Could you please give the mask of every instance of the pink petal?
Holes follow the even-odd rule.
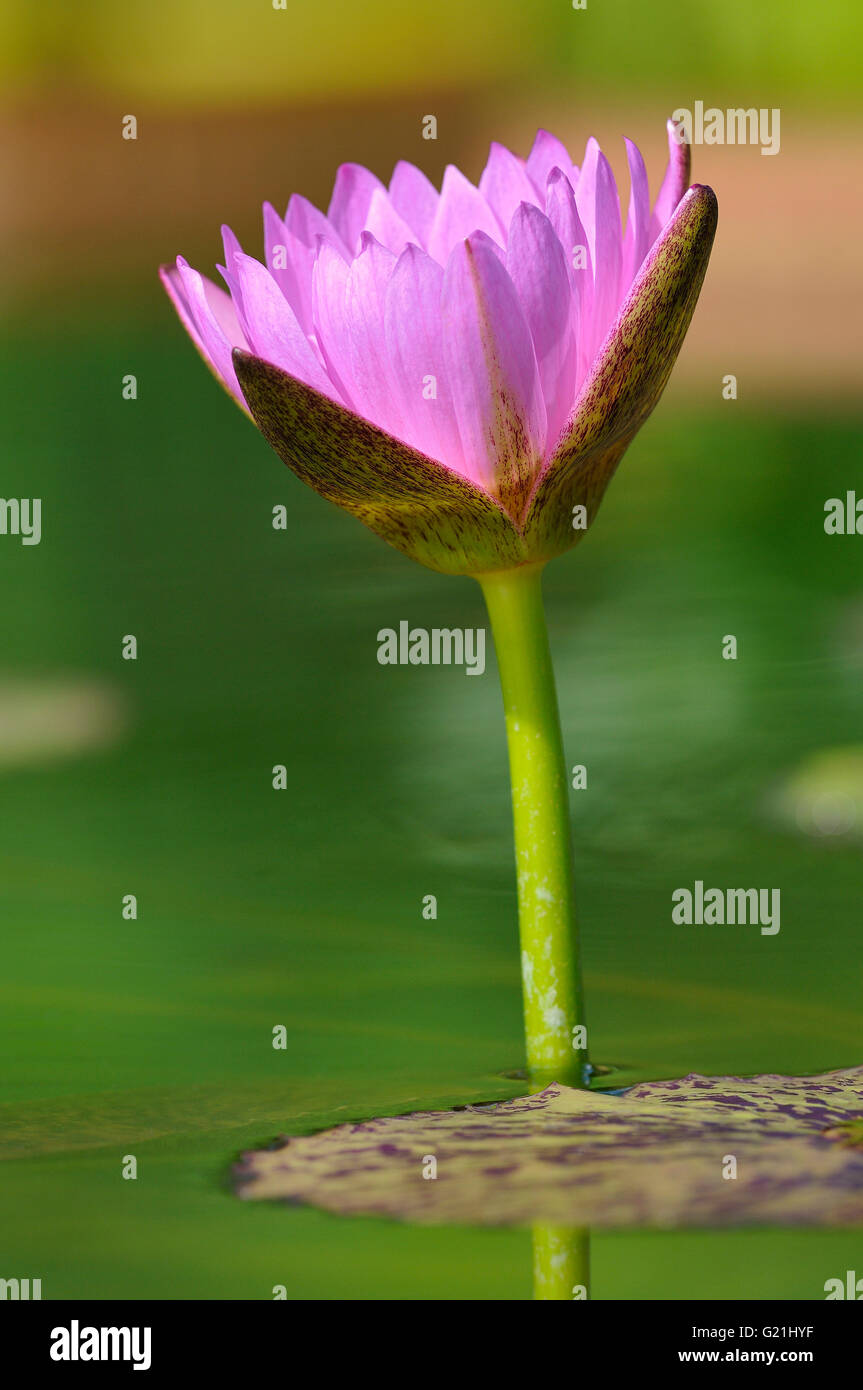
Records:
[[[504,245],[504,234],[497,219],[480,192],[454,165],[448,165],[445,171],[440,197],[429,237],[428,251],[441,265],[445,265],[454,247],[477,230],[483,231],[500,244]]]
[[[573,299],[565,257],[559,240],[549,220],[538,208],[522,202],[512,219],[507,248],[507,270],[514,285],[531,332],[548,419],[547,444],[552,448],[568,418],[575,397],[576,377],[576,345],[573,320]]]
[[[478,231],[472,234],[475,245],[483,245],[491,253],[495,256],[503,267],[506,268],[507,255],[503,247],[495,240],[484,232]]]
[[[242,297],[240,291],[234,268],[234,254],[243,254],[240,242],[230,227],[224,224],[221,230],[226,266],[217,266],[227,286],[242,329],[247,338],[246,327],[243,317]]]
[[[286,228],[301,242],[316,252],[318,237],[323,237],[337,247],[345,259],[351,258],[344,241],[335,227],[325,215],[302,195],[294,194],[290,199],[284,220]]]
[[[236,307],[230,296],[223,291],[221,287],[204,276],[199,276],[210,313],[218,326],[223,336],[233,346],[243,347],[245,338]]]
[[[620,207],[616,185],[612,171],[596,140],[591,138],[588,142],[584,161],[575,191],[577,208],[587,236],[593,273],[593,286],[588,319],[582,317],[582,335],[585,347],[590,357],[595,353],[614,317],[619,303],[622,252]]]
[[[526,162],[526,171],[540,195],[540,201],[545,197],[549,176],[554,168],[558,168],[570,179],[577,178],[578,170],[573,164],[567,149],[559,139],[545,130],[538,130],[530,153]]]
[[[243,318],[249,345],[253,353],[264,360],[270,362],[331,398],[337,398],[337,394],[301,328],[292,309],[268,270],[251,256],[235,252],[234,259],[235,273],[243,306]]]
[[[489,158],[479,181],[479,190],[497,217],[504,232],[508,230],[514,213],[522,201],[539,205],[536,189],[525,171],[525,164],[501,144],[492,142]]]
[[[354,387],[347,326],[346,297],[350,267],[331,242],[321,237],[318,241],[318,247],[312,280],[313,318],[317,343],[329,375],[338,388],[340,396],[350,408],[354,408]]]
[[[690,174],[691,150],[687,141],[679,142],[677,138],[677,127],[673,121],[669,120],[667,126],[669,157],[663,181],[656,202],[650,224],[650,239],[652,243],[669,220],[688,187]]]
[[[245,403],[235,374],[231,356],[232,349],[237,346],[247,351],[248,345],[239,323],[236,311],[228,294],[194,270],[181,256],[177,258],[177,267],[189,310],[207,355],[224,383],[245,408]]]
[[[397,212],[417,235],[415,239],[426,249],[440,196],[432,183],[417,167],[407,161],[399,161],[395,167],[390,183],[390,201]]]
[[[380,180],[363,166],[353,163],[345,163],[338,169],[328,212],[329,220],[340,234],[352,257],[357,254],[360,235],[366,224],[366,219],[375,189],[385,190]]]
[[[418,244],[418,236],[394,208],[388,194],[383,189],[375,189],[366,219],[365,230],[371,233],[378,242],[397,256],[407,244]]]
[[[592,266],[587,236],[579,216],[572,186],[567,176],[558,169],[554,169],[549,177],[546,200],[546,214],[560,242],[566,263],[573,297],[574,310],[577,319],[584,318],[589,310],[592,294]],[[575,261],[577,248],[585,248],[584,266],[576,268]]]
[[[401,255],[387,285],[385,308],[386,347],[393,369],[393,379],[402,421],[402,439],[412,447],[465,475],[460,438],[444,361],[441,299],[444,276],[442,267],[415,245],[408,245]]]
[[[347,282],[346,316],[355,408],[366,418],[397,437],[402,437],[402,420],[393,379],[394,371],[386,350],[384,311],[387,286],[397,260],[392,253],[378,243],[370,233],[363,232],[361,251],[352,264]]]
[[[467,475],[499,498],[510,514],[517,517],[542,457],[546,434],[546,415],[530,332],[513,284],[499,260],[479,238],[471,237],[457,245],[447,265],[442,298],[445,361],[462,443]]]
[[[643,159],[636,145],[630,139],[625,140],[630,176],[630,196],[626,229],[624,237],[621,276],[621,292],[626,292],[650,245],[650,200],[647,174]]]
[[[174,266],[162,265],[159,270],[160,279],[184,327],[198,350],[212,367],[206,348],[195,324],[178,269]]]
[[[267,268],[291,306],[303,330],[307,335],[312,332],[311,280],[314,261],[314,249],[305,245],[285,224],[269,203],[264,203],[264,231],[265,257]]]

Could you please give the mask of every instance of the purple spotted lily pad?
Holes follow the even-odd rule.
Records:
[[[679,1080],[644,1083],[619,1096],[575,1090],[556,1083],[534,1095],[496,1104],[375,1119],[285,1141],[280,1147],[245,1154],[237,1170],[237,1191],[244,1199],[291,1200],[348,1215],[377,1215],[419,1223],[514,1225],[545,1223],[582,1227],[842,1226],[863,1223],[863,1148],[859,1139],[863,1112],[863,1066],[812,1077],[765,1075],[750,1078],[689,1076]]]

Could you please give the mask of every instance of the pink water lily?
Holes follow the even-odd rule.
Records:
[[[544,564],[583,537],[623,452],[660,397],[694,311],[717,225],[716,199],[709,187],[689,187],[689,149],[669,123],[669,164],[652,206],[642,155],[627,141],[631,193],[624,227],[612,169],[593,139],[577,168],[560,140],[541,130],[526,161],[495,144],[477,186],[449,166],[439,193],[414,165],[398,163],[388,188],[358,164],[340,167],[327,216],[296,194],[282,217],[268,204],[264,209],[265,265],[247,254],[226,227],[223,291],[180,259],[161,274],[178,313],[202,355],[287,465],[304,481],[410,557],[442,572],[473,575],[482,587],[494,637],[510,754],[527,1065],[533,1082],[586,1084],[589,1068],[575,916],[567,774],[541,590]]]
[[[589,140],[579,168],[556,137],[540,130],[526,161],[495,143],[477,187],[451,165],[439,191],[411,163],[398,163],[388,187],[361,165],[340,167],[327,215],[294,194],[283,218],[268,204],[264,208],[265,265],[244,252],[230,229],[224,227],[224,291],[180,259],[161,275],[181,320],[206,361],[295,474],[412,557],[446,572],[481,574],[545,560],[575,544],[591,521],[618,460],[664,388],[694,310],[716,229],[716,199],[710,188],[689,185],[689,145],[678,143],[669,122],[669,163],[652,207],[644,162],[634,143],[626,141],[631,188],[624,227],[612,169],[595,140]],[[573,508],[584,507],[585,525],[573,527]]]

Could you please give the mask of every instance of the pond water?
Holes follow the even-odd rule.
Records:
[[[5,491],[43,498],[40,546],[0,545],[3,674],[53,682],[70,674],[95,682],[123,707],[123,733],[100,748],[1,760],[4,815],[0,892],[7,930],[2,985],[3,1111],[0,1210],[6,1275],[42,1277],[44,1297],[269,1298],[277,1285],[294,1298],[511,1298],[530,1294],[530,1232],[413,1228],[236,1201],[226,1178],[237,1151],[356,1117],[514,1096],[522,1058],[514,885],[504,729],[493,659],[475,680],[457,668],[380,666],[376,658],[380,628],[484,626],[478,586],[422,571],[296,483],[162,319],[155,327],[73,331],[52,351],[24,335],[3,366],[4,413],[17,439]],[[591,1043],[604,1085],[697,1072],[814,1072],[861,1062],[860,843],[853,806],[860,793],[841,751],[863,743],[863,538],[824,535],[824,501],[845,493],[860,446],[858,419],[721,400],[711,380],[703,407],[669,396],[629,452],[585,543],[548,569],[546,591],[568,760],[587,767],[587,788],[571,792]],[[620,1233],[592,1239],[594,1297],[820,1298],[825,1280],[860,1264],[854,1233]],[[781,890],[781,930],[673,923],[672,892],[696,883]],[[787,813],[813,760],[839,749],[841,814]],[[140,399],[124,403],[118,381],[133,362]],[[121,660],[121,639],[138,635],[138,661]],[[269,524],[276,505],[289,507],[286,532]],[[137,1181],[120,1177],[127,1154],[138,1159]],[[272,789],[273,766],[286,766],[286,790]],[[737,660],[721,658],[727,635],[737,636]],[[127,894],[137,895],[137,919],[121,916]],[[48,381],[51,410],[32,404]]]

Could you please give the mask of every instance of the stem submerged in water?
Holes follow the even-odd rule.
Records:
[[[542,600],[540,564],[479,577],[491,621],[500,673],[508,739],[514,822],[527,1063],[532,1085],[541,1087],[554,1079],[572,1085],[585,1085],[588,1058],[580,987],[575,918],[572,850],[568,800],[568,786],[554,678]]]

